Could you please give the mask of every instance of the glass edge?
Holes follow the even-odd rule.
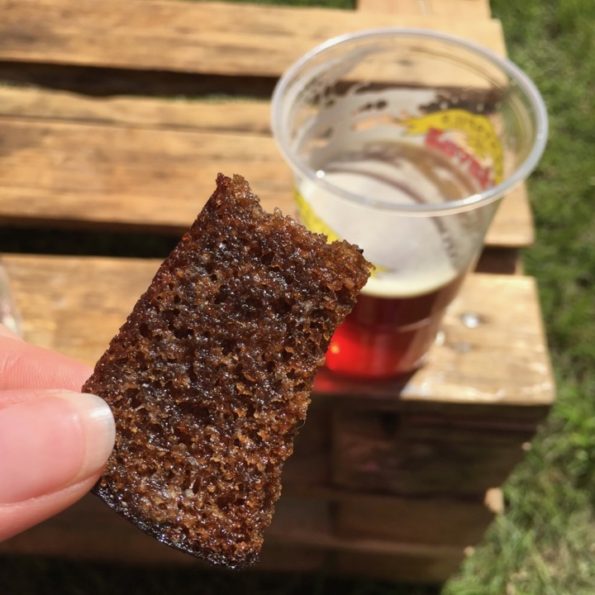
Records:
[[[11,294],[9,278],[1,260],[0,261],[0,323],[8,329],[22,337],[22,326],[21,319]]]

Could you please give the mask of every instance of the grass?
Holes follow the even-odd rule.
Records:
[[[497,0],[492,3],[493,11],[503,21],[510,56],[533,78],[544,95],[550,116],[551,131],[548,148],[540,165],[529,184],[537,228],[537,243],[524,255],[527,272],[538,279],[544,317],[558,389],[556,406],[525,459],[505,487],[507,513],[496,522],[482,544],[460,573],[445,589],[447,595],[503,594],[585,595],[595,593],[595,308],[595,212],[593,208],[595,173],[592,142],[595,138],[593,103],[595,75],[595,4],[586,0],[509,2]]]
[[[235,578],[192,570],[146,570],[98,564],[9,559],[0,560],[0,593],[8,595],[58,593],[66,595],[188,593],[217,593],[287,595],[307,593],[314,595],[429,595],[441,592],[445,595],[588,595],[595,593],[595,215],[593,202],[595,182],[593,98],[595,94],[595,4],[590,0],[526,0],[522,3],[509,0],[492,0],[493,13],[502,19],[510,56],[536,81],[548,104],[551,126],[550,142],[542,162],[529,184],[537,226],[537,243],[524,255],[527,272],[537,278],[558,389],[558,400],[548,421],[532,444],[532,448],[505,487],[506,514],[499,518],[460,572],[441,589],[360,581],[341,581],[322,576],[276,575],[248,575]],[[342,0],[332,0],[332,6],[346,5]],[[139,249],[142,254],[144,242],[138,240]]]

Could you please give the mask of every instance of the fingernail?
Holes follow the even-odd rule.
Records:
[[[47,390],[41,397],[0,409],[0,503],[14,503],[52,493],[99,472],[105,463],[113,447],[115,432],[113,416],[107,404],[97,396],[65,391]]]

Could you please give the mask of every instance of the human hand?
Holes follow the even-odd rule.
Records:
[[[107,404],[97,396],[80,394],[80,388],[92,372],[89,368],[62,355],[28,344],[0,325],[0,542],[55,514],[72,504],[88,492],[97,480],[113,447],[115,432],[113,417]]]

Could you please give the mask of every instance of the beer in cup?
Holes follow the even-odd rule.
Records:
[[[532,82],[514,64],[462,39],[424,30],[384,29],[360,32],[332,39],[306,54],[282,76],[273,94],[272,129],[282,153],[294,173],[296,214],[305,226],[334,240],[343,238],[360,246],[375,268],[353,311],[332,338],[326,358],[327,368],[338,373],[370,378],[394,377],[420,367],[438,332],[445,311],[478,258],[484,238],[500,199],[534,170],[547,140],[547,116],[543,100]]]

